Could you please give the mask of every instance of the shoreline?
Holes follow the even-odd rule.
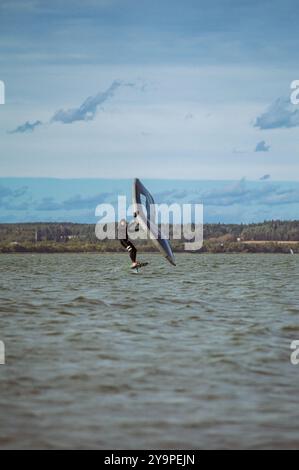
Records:
[[[259,241],[227,242],[223,243],[217,242],[211,242],[207,240],[199,251],[188,251],[184,250],[183,246],[174,245],[174,254],[183,253],[198,255],[207,253],[216,254],[222,253],[229,254],[254,253],[270,253],[291,254],[295,254],[299,253],[299,242],[295,241],[285,242],[287,241]],[[14,254],[18,253],[25,254],[71,254],[94,253],[101,254],[116,253],[127,254],[117,241],[115,246],[105,246],[105,242],[99,242],[98,244],[90,243],[78,243],[74,244],[68,243],[43,242],[37,243],[20,243],[0,244],[0,254]],[[144,246],[136,244],[139,253],[157,253],[157,250],[149,246]]]
[[[38,223],[0,224],[0,253],[114,253],[123,252],[123,248],[118,239],[101,240],[97,239],[94,225],[90,224],[57,223]],[[209,253],[289,253],[299,253],[299,220],[287,221],[274,220],[261,223],[245,225],[241,224],[234,224],[208,223],[203,225],[203,245],[201,249],[190,253],[194,254]],[[150,240],[139,240],[133,241],[139,253],[152,253],[157,251]],[[174,253],[186,252],[184,244],[188,240],[178,239],[173,239],[174,226],[170,226],[170,240]],[[113,228],[117,235],[117,225]]]

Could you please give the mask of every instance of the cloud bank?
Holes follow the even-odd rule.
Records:
[[[176,203],[180,204],[187,203],[204,204],[205,222],[255,222],[279,218],[286,220],[298,219],[299,203],[299,182],[266,182],[268,174],[263,176],[261,181],[249,181],[245,179],[238,181],[202,181],[166,180],[152,181],[150,187],[153,187],[153,194],[157,203]],[[131,202],[130,181],[126,180],[76,180],[72,181],[66,180],[45,179],[41,180],[26,178],[21,181],[17,179],[0,179],[0,219],[1,223],[10,222],[26,222],[43,221],[96,223],[95,210],[96,206],[102,202],[110,203],[117,209],[117,194],[126,194]]]
[[[28,190],[28,186],[22,186],[17,189],[12,189],[8,186],[0,185],[0,208],[6,210],[25,210],[28,208],[27,203],[23,198],[26,194]]]
[[[261,181],[265,181],[271,178],[271,175],[270,174],[267,174],[263,175],[260,179]]]
[[[118,80],[114,80],[105,92],[99,92],[97,95],[88,97],[79,107],[65,110],[61,109],[54,113],[53,117],[50,120],[50,124],[57,122],[65,124],[70,124],[79,121],[90,121],[94,119],[99,106],[112,98],[120,87],[134,87],[135,83],[129,83]],[[38,120],[32,123],[28,122],[19,126],[15,129],[9,132],[11,134],[32,132],[44,123]]]
[[[262,141],[258,142],[255,148],[255,152],[268,152],[270,148],[270,146],[265,144],[267,143],[263,140]]]
[[[161,203],[186,202],[199,203],[203,203],[206,207],[210,206],[219,207],[227,207],[239,205],[246,207],[253,206],[257,207],[262,205],[269,206],[279,206],[289,204],[299,204],[299,184],[295,188],[273,183],[250,183],[244,178],[239,181],[230,184],[216,183],[211,188],[207,189],[192,190],[183,192],[176,189],[158,193],[157,199]],[[264,175],[260,180],[265,181],[269,179],[271,175]]]
[[[114,81],[110,86],[105,92],[101,92],[94,96],[89,97],[84,101],[82,105],[77,108],[74,108],[66,110],[61,109],[57,111],[51,119],[51,123],[55,122],[59,122],[65,124],[70,124],[77,121],[89,121],[94,119],[98,106],[102,104],[114,96],[116,90],[122,86],[127,86],[120,81]]]
[[[230,206],[238,204],[239,205],[249,206],[256,205],[254,206],[263,205],[270,206],[290,204],[299,204],[299,188],[292,188],[280,186],[279,184],[273,184],[267,183],[254,186],[247,183],[245,179],[242,180],[232,185],[226,186],[219,190],[212,190],[204,192],[201,194],[204,204],[208,206]]]
[[[15,129],[11,131],[9,131],[10,134],[14,134],[21,133],[21,134],[25,133],[32,132],[38,127],[42,125],[42,122],[38,120],[32,123],[31,123],[28,121],[27,120],[24,124],[19,126]]]
[[[280,97],[273,103],[269,106],[267,110],[256,119],[254,126],[262,130],[268,129],[289,128],[295,127],[299,126],[299,106],[295,105],[290,102],[290,98]]]

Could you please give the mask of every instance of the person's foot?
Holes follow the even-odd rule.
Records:
[[[137,267],[138,267],[139,263],[138,262],[134,262],[133,264],[132,262],[131,268],[133,269]]]

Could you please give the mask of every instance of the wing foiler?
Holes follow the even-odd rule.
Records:
[[[165,239],[162,232],[156,224],[156,220],[154,207],[155,203],[153,198],[149,191],[145,187],[137,177],[133,183],[133,205],[137,220],[143,230],[148,233],[153,244],[172,265],[176,266],[175,260],[169,240]]]

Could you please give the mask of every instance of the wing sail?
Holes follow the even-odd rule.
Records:
[[[136,218],[143,230],[149,233],[151,241],[154,245],[161,253],[172,265],[176,266],[175,260],[169,240],[165,239],[161,231],[156,223],[155,204],[153,197],[140,180],[136,178],[133,183],[133,201],[134,211],[136,214]]]

